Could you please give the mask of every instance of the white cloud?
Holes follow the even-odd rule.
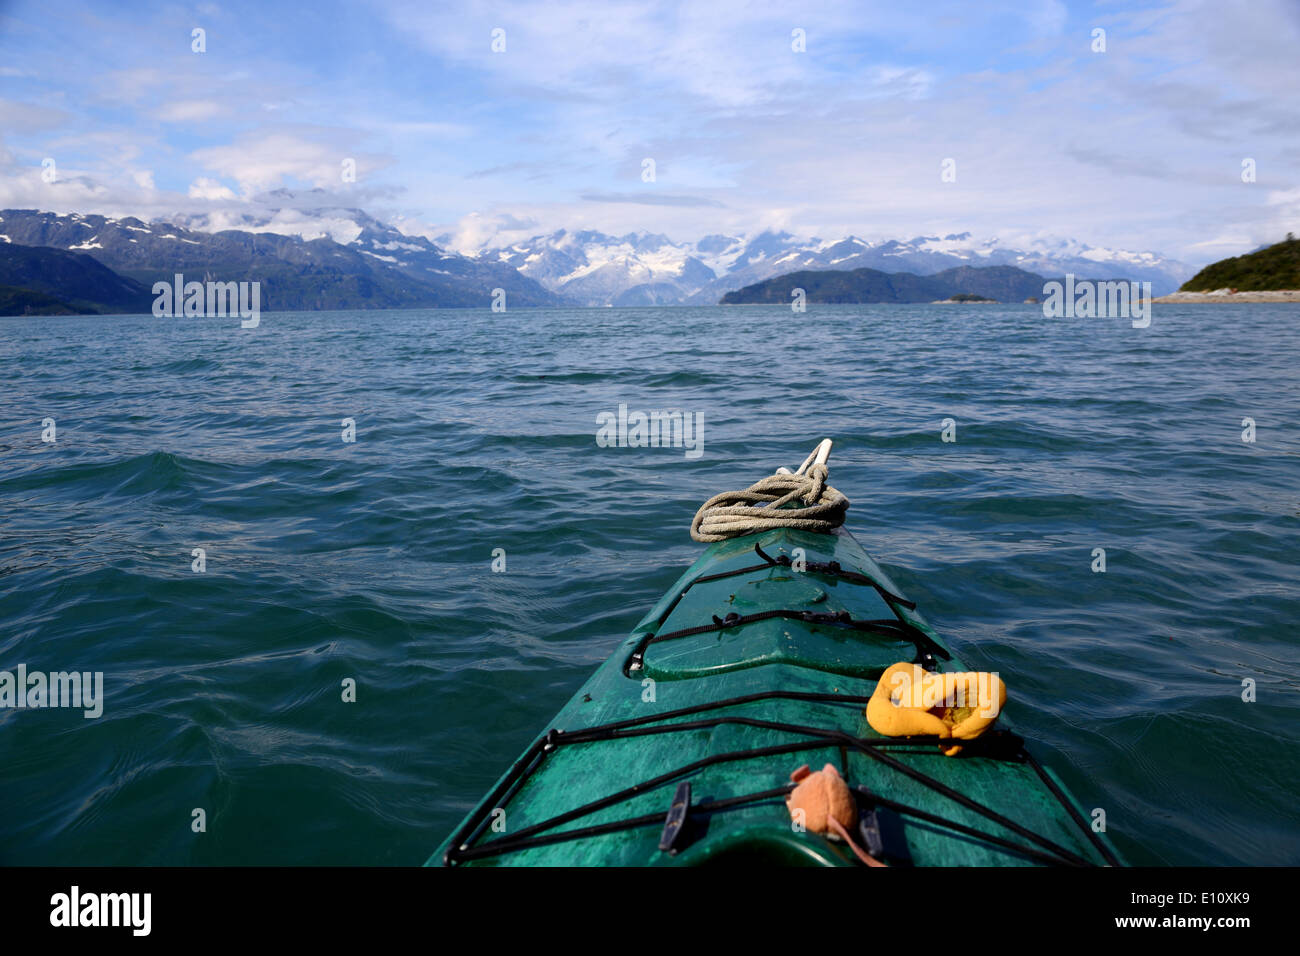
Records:
[[[511,230],[506,227],[504,217],[485,215],[474,211],[444,230],[450,235],[445,244],[452,250],[465,254],[473,255],[485,247],[500,245],[522,240],[536,233],[528,228]],[[421,223],[407,223],[402,231],[409,235],[422,235],[434,241],[441,230],[435,226],[426,226]]]
[[[201,231],[214,232],[231,229],[291,236],[299,236],[308,241],[320,238],[328,238],[343,244],[351,243],[361,233],[361,228],[356,221],[345,214],[320,214],[289,207],[268,210],[241,203],[227,206],[215,206],[205,212],[182,217],[188,227]]]
[[[334,188],[343,184],[343,161],[349,159],[355,160],[358,180],[382,165],[385,161],[357,153],[355,142],[344,142],[342,136],[333,136],[334,141],[312,138],[287,132],[271,132],[264,135],[245,135],[229,145],[203,148],[192,153],[191,158],[198,164],[238,183],[241,191],[248,195],[287,184],[304,183],[323,188]]]
[[[235,192],[215,180],[208,178],[199,178],[192,183],[188,190],[188,196],[193,199],[214,200],[235,200],[237,196]]]

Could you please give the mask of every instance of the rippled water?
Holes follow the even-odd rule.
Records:
[[[632,310],[271,314],[252,332],[232,321],[137,318],[0,319],[0,669],[104,671],[104,716],[91,720],[72,710],[0,710],[0,863],[420,863],[698,552],[686,530],[699,502],[799,460],[822,435],[836,438],[831,481],[853,500],[848,525],[971,666],[1000,671],[1011,690],[1010,716],[1089,808],[1102,807],[1120,851],[1136,863],[1278,863],[1299,861],[1300,683],[1300,309],[1254,306],[1159,307],[1146,331],[1121,320],[1044,320],[1036,307],[893,306]],[[645,411],[678,407],[703,416],[703,452],[596,447],[596,416],[621,404]],[[957,442],[940,441],[942,419],[955,419]],[[342,442],[342,418],[356,419],[356,443]],[[357,680],[357,702],[341,702],[344,679]],[[191,831],[193,809],[206,810],[207,833]],[[41,442],[44,418],[56,419],[56,443]],[[506,551],[506,573],[491,573],[493,549]],[[206,572],[192,571],[192,548],[206,549]],[[1244,417],[1256,420],[1257,442],[1242,442]],[[1106,573],[1092,573],[1094,548],[1105,548]],[[1257,702],[1242,702],[1243,679],[1255,681]]]

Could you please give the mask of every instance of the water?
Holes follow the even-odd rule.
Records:
[[[1121,320],[1045,320],[1034,306],[893,306],[632,310],[272,314],[247,333],[235,321],[134,318],[0,319],[0,669],[104,671],[104,716],[91,720],[72,710],[0,710],[0,863],[417,864],[431,851],[699,551],[686,529],[703,499],[799,461],[822,435],[836,438],[831,481],[852,499],[848,525],[971,666],[999,671],[1011,687],[1010,716],[1089,808],[1103,807],[1113,840],[1133,863],[1296,863],[1300,858],[1295,792],[1300,773],[1300,574],[1300,327],[1290,306],[1160,306],[1146,331]],[[646,411],[677,406],[704,416],[703,456],[693,461],[680,449],[598,449],[595,416],[623,404]],[[191,571],[192,548],[206,549],[206,573]],[[56,444],[40,441],[44,418],[56,419]],[[1257,442],[1242,442],[1242,418],[1256,420]],[[357,442],[343,443],[341,420],[355,418]],[[491,573],[493,549],[505,549],[506,574]],[[951,417],[958,441],[940,441],[941,420]],[[1092,573],[1093,549],[1105,548],[1106,573]],[[357,702],[341,701],[344,679],[357,681]],[[206,812],[207,832],[192,832],[194,809]],[[1244,678],[1255,681],[1256,703],[1242,702]]]

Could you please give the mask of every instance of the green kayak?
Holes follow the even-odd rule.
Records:
[[[607,866],[746,864],[860,866],[847,844],[794,825],[785,801],[797,766],[832,764],[847,783],[857,807],[857,842],[888,866],[1114,865],[1118,858],[1056,777],[1032,758],[1005,718],[955,756],[945,756],[935,737],[882,737],[869,727],[863,711],[884,669],[910,660],[933,672],[967,671],[847,530],[826,533],[778,528],[712,543],[428,861],[428,865]],[[1003,675],[1014,703],[1015,675]]]

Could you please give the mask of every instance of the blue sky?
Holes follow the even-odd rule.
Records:
[[[133,4],[0,0],[0,206],[151,216],[204,211],[216,222],[263,206],[271,188],[325,189],[331,204],[360,207],[428,235],[452,232],[459,247],[563,227],[658,231],[679,239],[780,227],[806,236],[884,238],[967,231],[1006,239],[1068,237],[1110,248],[1154,250],[1197,264],[1300,231],[1300,3],[1289,0],[1108,3],[1020,2],[690,3],[270,3]],[[356,160],[357,182],[342,182],[341,163]],[[195,27],[206,30],[206,52],[191,51]],[[941,182],[942,162],[955,159],[956,182]],[[1246,158],[1256,161],[1256,183],[1240,180]],[[56,160],[56,182],[41,179],[46,157]],[[1106,30],[1106,52],[1091,49],[1096,28]],[[791,50],[795,28],[806,33],[806,52]],[[496,28],[505,30],[505,52],[490,49]],[[655,182],[641,178],[646,158],[655,160]]]

